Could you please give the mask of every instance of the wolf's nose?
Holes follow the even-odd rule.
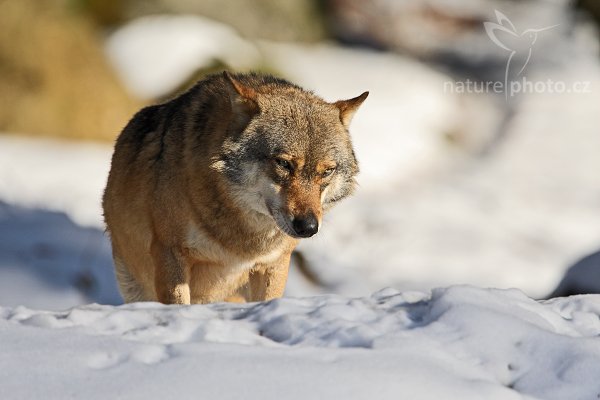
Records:
[[[297,217],[293,219],[292,224],[294,230],[297,235],[301,237],[310,237],[317,233],[318,229],[318,219],[312,214],[302,217]]]

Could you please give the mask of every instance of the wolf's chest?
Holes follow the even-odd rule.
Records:
[[[198,260],[221,265],[238,270],[245,270],[253,268],[257,264],[267,264],[272,263],[281,257],[285,249],[283,243],[269,242],[269,245],[260,246],[249,251],[245,251],[244,247],[239,247],[235,249],[231,249],[211,237],[205,232],[193,224],[190,224],[187,229],[184,247],[190,257]]]

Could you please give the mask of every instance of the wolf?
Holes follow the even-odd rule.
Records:
[[[282,297],[286,283],[291,253],[300,239],[312,236],[320,229],[324,212],[354,191],[358,166],[348,129],[351,119],[368,94],[331,103],[283,79],[257,73],[233,74],[226,71],[205,78],[183,94],[165,103],[144,108],[131,119],[117,139],[102,203],[107,231],[111,240],[115,270],[121,294],[126,302],[157,301],[167,304],[183,304],[228,301],[262,301]]]

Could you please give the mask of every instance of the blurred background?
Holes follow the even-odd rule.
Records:
[[[137,109],[176,95],[207,74],[220,71],[263,71],[289,79],[331,101],[353,97],[368,89],[371,94],[354,119],[351,132],[361,167],[358,192],[327,215],[321,233],[302,242],[294,259],[286,296],[328,293],[363,296],[387,286],[405,290],[424,290],[438,286],[469,284],[502,288],[517,287],[534,298],[600,292],[600,187],[600,67],[599,40],[600,2],[593,0],[227,0],[0,0],[0,305],[58,309],[91,302],[120,304],[108,242],[104,233],[100,203],[115,138]]]

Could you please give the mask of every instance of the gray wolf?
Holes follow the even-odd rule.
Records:
[[[126,302],[141,301],[158,301],[168,304],[204,303],[222,301],[261,301],[281,297],[286,283],[291,253],[300,239],[315,235],[322,223],[323,213],[353,192],[358,166],[348,130],[353,115],[367,96],[368,91],[355,98],[330,103],[290,82],[268,75],[252,74],[232,74],[225,72],[205,78],[182,95],[165,103],[144,108],[133,117],[117,139],[103,202],[105,220],[112,244],[114,263],[120,290]]]

